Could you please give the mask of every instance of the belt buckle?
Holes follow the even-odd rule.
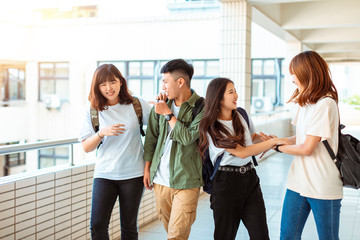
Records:
[[[247,170],[246,167],[242,166],[239,168],[240,173],[242,174],[246,173]]]

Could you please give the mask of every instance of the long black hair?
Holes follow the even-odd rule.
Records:
[[[228,84],[233,83],[230,79],[224,78],[214,78],[209,84],[207,88],[206,95],[204,116],[200,123],[199,128],[200,137],[199,138],[198,150],[203,156],[204,150],[208,147],[209,143],[207,139],[207,134],[209,134],[215,146],[221,148],[227,148],[232,149],[236,148],[237,143],[238,144],[245,147],[244,129],[239,116],[235,108],[232,112],[232,118],[235,134],[233,135],[229,132],[227,128],[217,120],[221,109],[221,101],[223,100],[225,91]]]

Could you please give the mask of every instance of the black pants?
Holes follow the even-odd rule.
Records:
[[[233,240],[236,236],[241,219],[248,231],[251,240],[269,240],[266,218],[266,214],[264,202],[258,178],[255,169],[253,169],[243,174],[236,172],[230,172],[218,171],[215,176],[213,181],[213,192],[210,198],[215,225],[214,238],[216,240]]]
[[[92,240],[104,240],[109,239],[108,231],[108,227],[114,205],[117,197],[119,196],[121,230],[121,240],[138,240],[137,222],[138,212],[140,203],[144,188],[143,183],[143,177],[139,177],[134,179],[122,180],[111,180],[99,178],[94,178],[92,198],[91,217],[90,224],[91,234]]]

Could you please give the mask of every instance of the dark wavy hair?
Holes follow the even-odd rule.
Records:
[[[303,88],[301,92],[297,88],[291,97],[288,102],[293,102],[297,103],[302,107],[310,104],[314,104],[320,99],[325,96],[329,96],[338,102],[338,96],[337,91],[332,81],[331,77],[331,73],[329,69],[328,65],[322,57],[317,53],[313,51],[305,51],[295,56],[291,61],[289,66],[289,70],[290,74],[294,74],[298,79]]]
[[[205,150],[209,145],[207,134],[209,134],[215,146],[221,148],[225,148],[232,149],[236,148],[237,143],[238,145],[245,146],[244,132],[244,128],[240,120],[239,114],[237,112],[235,108],[232,112],[232,120],[235,133],[234,135],[230,134],[227,128],[217,120],[221,107],[221,102],[223,99],[226,88],[229,83],[233,83],[230,79],[224,78],[214,78],[209,84],[207,88],[206,95],[204,116],[200,123],[199,128],[199,132],[200,134],[198,148],[197,148],[201,155],[203,155]]]
[[[125,79],[117,68],[112,64],[103,64],[97,68],[93,76],[90,92],[88,98],[91,104],[91,107],[99,111],[107,110],[108,106],[106,104],[107,100],[102,94],[99,89],[99,85],[105,82],[113,81],[116,78],[120,80],[121,86],[119,94],[120,99],[119,104],[131,104],[133,99],[128,90],[127,83]]]

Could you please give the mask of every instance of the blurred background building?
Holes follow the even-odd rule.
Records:
[[[77,138],[86,111],[89,107],[87,99],[93,74],[97,66],[107,62],[116,65],[127,80],[130,89],[134,95],[150,100],[161,90],[160,68],[167,61],[176,58],[182,58],[193,64],[195,70],[191,85],[203,97],[210,79],[220,76],[230,78],[235,82],[239,96],[238,104],[249,110],[258,129],[284,137],[292,133],[290,106],[286,103],[295,88],[289,76],[288,65],[292,57],[304,50],[313,50],[321,54],[330,65],[334,81],[340,96],[341,121],[350,127],[360,125],[360,2],[356,0],[231,0],[159,0],[155,1],[139,0],[94,0],[60,1],[40,0],[28,1],[15,0],[0,3],[0,146],[14,145],[53,140]],[[73,148],[68,145],[0,155],[0,177],[25,172],[30,172],[49,167],[69,165],[69,157],[73,159],[70,165],[83,164],[94,157],[83,153],[78,143]]]

